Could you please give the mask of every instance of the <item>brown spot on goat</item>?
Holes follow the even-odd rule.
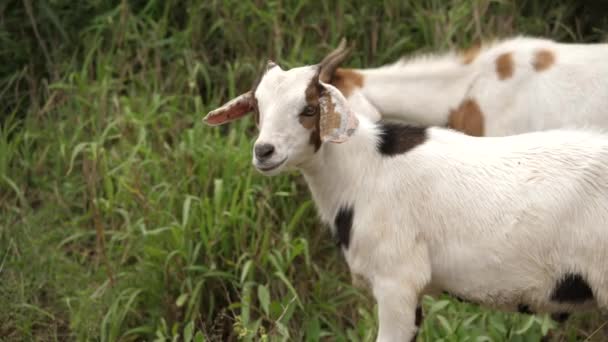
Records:
[[[315,148],[315,152],[321,147],[320,128],[320,117],[319,106],[320,86],[318,80],[318,76],[314,76],[311,80],[305,91],[306,106],[303,113],[299,117],[299,121],[302,126],[311,131],[309,141]]]
[[[504,53],[499,56],[496,60],[496,71],[500,80],[505,80],[513,76],[514,70],[514,64],[512,55],[509,51],[508,53]]]
[[[315,79],[311,82],[307,88],[305,93],[306,105],[302,112],[299,116],[299,121],[302,126],[310,130],[315,128],[315,126],[318,126],[319,116],[319,97]]]
[[[462,63],[466,65],[471,64],[476,58],[479,54],[481,50],[481,45],[478,43],[465,50],[462,54]]]
[[[318,72],[311,80],[305,91],[305,99],[307,104],[303,111],[299,117],[299,121],[303,126],[311,131],[309,141],[314,147],[316,152],[320,147],[322,142],[321,137],[321,127],[320,122],[321,118],[320,107],[320,99],[322,88],[319,81],[330,83],[335,74],[340,63],[346,58],[350,51],[346,46],[346,41],[343,39],[338,47],[330,53],[319,63]]]
[[[450,111],[448,122],[448,127],[462,132],[468,135],[475,136],[483,136],[484,130],[484,116],[477,102],[473,99],[466,99],[455,109]]]
[[[331,84],[338,88],[344,96],[348,98],[349,95],[357,88],[361,88],[364,83],[364,76],[360,73],[351,69],[338,68],[335,72],[333,76]]]
[[[550,50],[543,49],[536,52],[532,64],[535,70],[539,72],[546,70],[552,66],[555,62],[555,56]]]

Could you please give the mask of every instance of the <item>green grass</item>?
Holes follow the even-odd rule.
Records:
[[[605,10],[585,1],[442,1],[356,1],[316,2],[305,0],[264,1],[208,0],[172,1],[125,1],[9,0],[0,4],[0,195],[0,336],[4,341],[128,340],[242,340],[373,341],[377,328],[374,303],[368,293],[352,287],[346,264],[326,229],[320,225],[303,180],[296,174],[264,179],[250,167],[251,145],[256,133],[251,120],[234,123],[226,129],[203,127],[199,119],[209,110],[250,87],[258,69],[268,57],[288,67],[317,62],[344,36],[357,45],[348,66],[372,66],[390,62],[405,53],[464,47],[479,39],[522,33],[546,36],[565,41],[599,41],[607,30]],[[595,332],[605,321],[594,315],[579,315],[559,329],[548,317],[498,313],[444,298],[424,299],[426,318],[419,341],[535,341],[550,330],[558,340],[578,341]],[[600,342],[608,337],[604,328],[589,339]]]

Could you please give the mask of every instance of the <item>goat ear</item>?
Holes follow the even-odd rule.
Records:
[[[359,121],[348,104],[346,99],[338,89],[329,84],[319,81],[323,89],[322,90],[319,98],[320,110],[320,120],[319,124],[321,141],[327,141],[337,143],[341,143],[347,140],[355,131],[359,125]]]
[[[254,101],[252,91],[244,93],[229,101],[220,107],[210,112],[203,118],[203,122],[212,126],[225,124],[226,123],[243,117],[250,112],[254,110]]]

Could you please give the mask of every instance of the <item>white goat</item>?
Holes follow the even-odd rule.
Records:
[[[378,303],[379,317],[378,341],[406,341],[415,337],[421,316],[418,306],[421,295],[445,291],[470,301],[506,310],[560,313],[595,307],[608,308],[608,136],[588,131],[557,130],[504,137],[473,137],[445,128],[425,128],[372,121],[370,113],[356,113],[338,89],[327,82],[343,55],[331,54],[321,64],[285,70],[271,63],[256,88],[234,99],[207,115],[203,121],[213,125],[222,124],[251,112],[256,113],[260,132],[254,147],[253,165],[264,175],[274,175],[288,168],[300,170],[307,182],[322,220],[331,226],[340,243],[351,272],[369,282]]]
[[[474,136],[501,136],[549,129],[590,125],[608,128],[608,44],[566,44],[544,39],[518,37],[476,47],[463,53],[452,53],[405,59],[393,64],[371,69],[338,69],[331,81],[348,98],[355,96],[358,103],[362,94],[385,118],[397,118],[421,125],[438,126],[448,126]]]

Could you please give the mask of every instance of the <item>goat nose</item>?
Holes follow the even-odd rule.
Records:
[[[260,145],[256,145],[254,149],[255,155],[258,160],[263,161],[271,157],[275,150],[275,147],[271,144],[258,144]]]

